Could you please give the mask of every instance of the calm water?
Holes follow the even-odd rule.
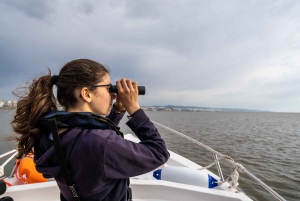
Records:
[[[162,124],[187,135],[209,146],[222,154],[231,156],[236,162],[240,163],[256,176],[289,201],[300,201],[300,163],[299,159],[300,153],[300,114],[280,113],[244,113],[210,112],[178,112],[150,111],[145,113],[147,113],[151,119]],[[205,166],[213,162],[213,158],[211,153],[170,132],[158,127],[159,130],[166,142],[169,149],[190,159],[195,162]],[[276,200],[254,182],[241,172],[239,181],[241,189],[254,200]],[[9,123],[13,115],[13,111],[8,111],[0,110],[0,137],[10,136],[12,132]],[[15,147],[12,142],[6,142],[2,139],[0,143],[0,154]],[[225,161],[221,163],[225,179],[231,170]],[[131,133],[131,131],[125,124],[126,118],[120,123],[123,133]],[[216,168],[209,169],[216,173]],[[6,169],[6,174],[11,173]],[[4,160],[0,160],[1,165]]]

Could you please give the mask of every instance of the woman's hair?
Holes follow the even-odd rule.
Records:
[[[94,61],[86,59],[77,59],[69,62],[62,67],[58,76],[51,76],[51,72],[48,68],[48,74],[35,79],[26,87],[19,88],[12,93],[19,98],[15,116],[11,123],[14,131],[20,136],[17,137],[18,145],[18,152],[17,159],[33,151],[34,141],[40,137],[39,133],[40,131],[37,125],[37,122],[40,116],[47,112],[57,110],[57,103],[53,91],[53,85],[57,85],[57,99],[60,105],[64,107],[66,110],[70,107],[75,105],[78,97],[76,98],[74,93],[76,89],[80,89],[84,87],[88,87],[92,90],[94,89],[91,87],[101,82],[104,76],[110,72],[102,65]]]

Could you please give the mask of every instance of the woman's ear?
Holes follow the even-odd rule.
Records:
[[[88,103],[92,102],[91,101],[91,95],[90,91],[87,87],[83,87],[80,91],[81,98]]]

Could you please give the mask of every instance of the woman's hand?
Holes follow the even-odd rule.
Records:
[[[115,95],[116,101],[113,106],[113,107],[115,111],[115,112],[120,113],[124,112],[126,109],[125,108],[120,101],[117,95]]]
[[[125,108],[129,115],[131,115],[140,108],[138,101],[138,86],[137,82],[133,82],[129,79],[122,78],[116,82],[117,90],[118,88],[117,102],[120,102],[123,107]]]

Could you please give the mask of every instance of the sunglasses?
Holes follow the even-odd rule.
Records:
[[[111,90],[112,84],[110,83],[111,84],[101,85],[95,85],[91,87],[110,87],[108,89],[110,94],[111,92],[112,94]]]

